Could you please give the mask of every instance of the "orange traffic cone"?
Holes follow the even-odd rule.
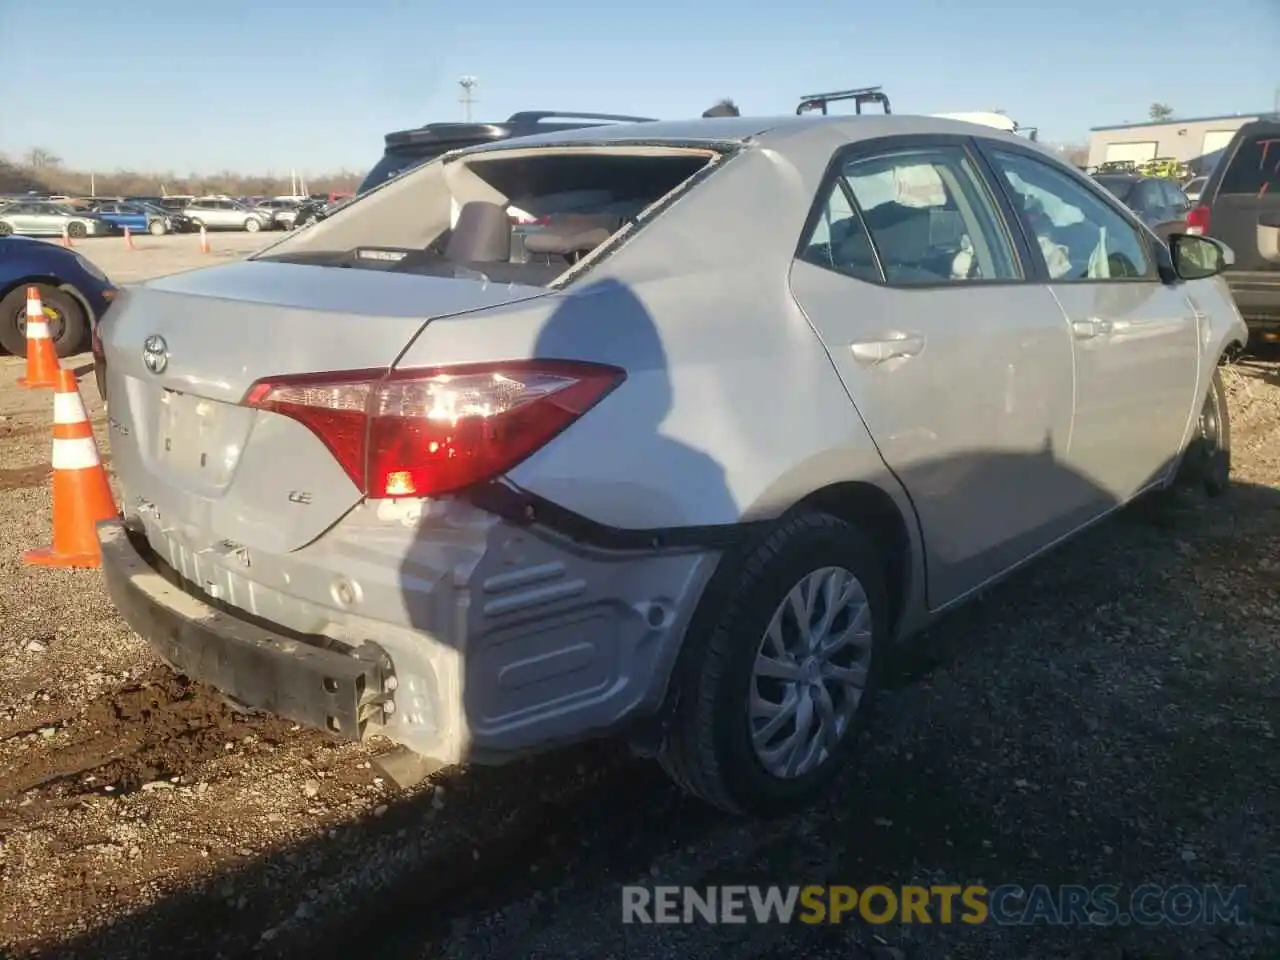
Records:
[[[127,225],[124,228],[124,238],[128,249],[132,250],[136,249],[130,229]]]
[[[55,348],[51,339],[47,320],[38,288],[30,285],[27,291],[27,312],[26,335],[27,339],[26,376],[17,380],[18,386],[33,389],[55,387],[60,367]]]
[[[200,224],[200,249],[202,253],[208,254],[210,251],[206,228],[204,224]]]
[[[68,226],[64,224],[62,230],[61,240],[64,247],[72,247],[73,245],[69,232]]]
[[[51,546],[26,552],[23,556],[24,563],[40,566],[97,568],[101,563],[100,547],[96,534],[96,523],[117,517],[118,513],[74,374],[67,369],[59,369],[55,396],[52,456],[53,479],[52,483],[53,529]]]

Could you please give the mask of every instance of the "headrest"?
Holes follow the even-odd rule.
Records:
[[[469,201],[462,206],[445,250],[445,258],[456,263],[509,261],[511,249],[511,225],[505,206],[485,201]]]

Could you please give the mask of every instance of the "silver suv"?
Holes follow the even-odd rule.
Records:
[[[659,122],[556,133],[448,154],[384,185],[245,261],[167,277],[123,290],[106,333],[113,461],[124,490],[123,519],[100,527],[107,587],[125,617],[174,668],[213,684],[231,698],[355,740],[377,731],[431,758],[495,763],[579,739],[615,734],[656,755],[680,784],[724,809],[766,814],[799,804],[827,784],[851,749],[890,645],[1036,556],[1145,493],[1183,480],[1218,494],[1228,485],[1230,438],[1218,360],[1247,333],[1219,275],[1231,252],[1209,238],[1175,235],[1167,247],[1106,190],[1023,137],[961,122],[905,115]]]
[[[236,201],[222,198],[200,198],[190,202],[182,212],[193,221],[197,228],[202,225],[211,230],[241,230],[256,232],[271,226],[272,220],[271,215],[265,212],[252,209]]]

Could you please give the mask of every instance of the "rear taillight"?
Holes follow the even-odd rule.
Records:
[[[1207,234],[1210,226],[1210,207],[1203,205],[1195,207],[1188,212],[1187,217],[1186,234],[1199,235]]]
[[[314,432],[365,495],[374,499],[438,496],[458,491],[504,473],[539,449],[588,411],[626,378],[619,368],[569,361],[537,360],[402,371],[360,371],[265,378],[252,385],[243,403],[290,417]]]

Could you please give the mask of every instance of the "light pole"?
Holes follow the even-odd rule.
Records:
[[[470,122],[472,118],[471,107],[475,101],[472,91],[476,87],[478,82],[476,77],[467,75],[460,78],[458,82],[462,90],[462,94],[458,101],[463,105],[465,122]]]

